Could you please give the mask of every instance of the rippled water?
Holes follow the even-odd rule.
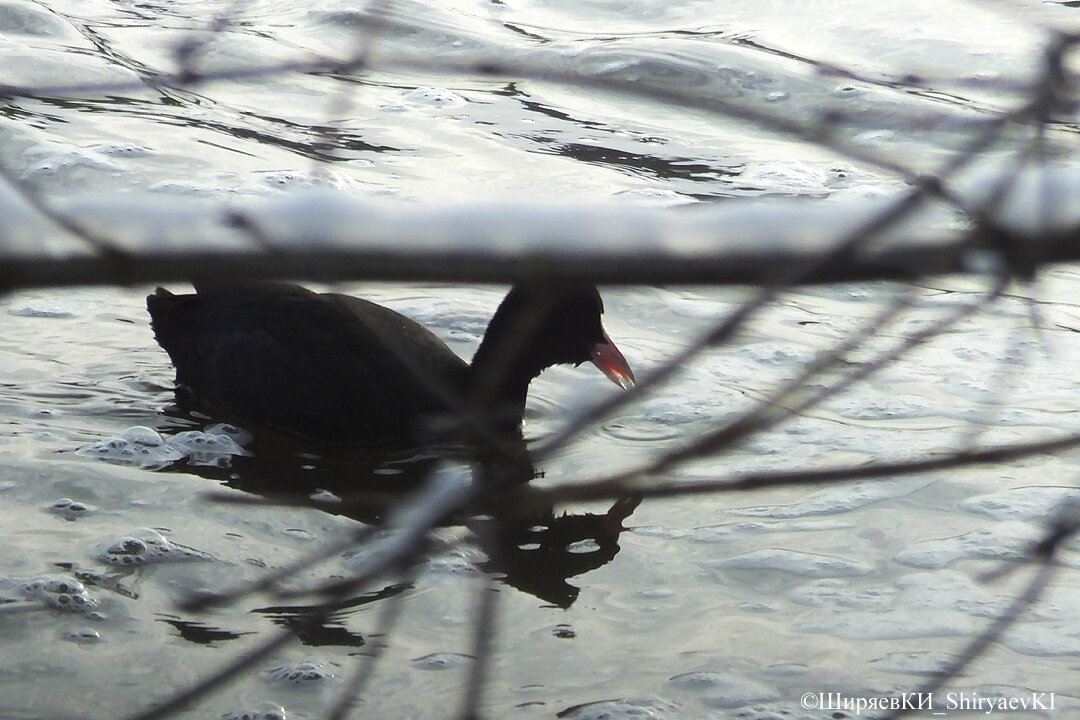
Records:
[[[992,466],[875,481],[644,502],[613,538],[597,533],[606,506],[569,507],[563,571],[541,588],[533,575],[502,568],[498,632],[486,704],[492,717],[665,718],[833,717],[829,709],[799,707],[804,694],[890,695],[913,687],[943,665],[1015,597],[1025,572],[982,583],[980,573],[1021,556],[1053,509],[1077,498],[1073,453]],[[147,325],[142,288],[20,291],[0,297],[0,600],[0,717],[122,717],[197,680],[304,613],[256,599],[201,615],[175,608],[187,592],[253,581],[357,523],[344,515],[307,508],[206,503],[203,493],[241,484],[215,455],[162,444],[163,461],[141,462],[157,432],[171,444],[187,424],[170,413],[172,372]],[[401,72],[354,77],[288,74],[177,89],[145,87],[96,95],[7,99],[0,106],[0,163],[51,199],[81,191],[270,196],[316,184],[409,200],[545,197],[671,204],[740,196],[873,194],[900,184],[881,170],[739,121],[558,83]],[[1044,36],[1009,14],[970,4],[907,2],[885,5],[841,2],[401,3],[374,52],[455,60],[476,53],[513,54],[545,73],[569,69],[622,79],[641,77],[806,118],[842,107],[865,119],[840,129],[859,143],[924,170],[959,141],[958,127],[1016,99],[973,82],[1031,74]],[[1032,331],[1029,304],[1012,294],[847,392],[716,459],[697,461],[665,474],[678,480],[920,457],[955,449],[972,438],[996,444],[1080,431],[1073,370],[1080,359],[1077,273],[1064,267],[1030,289],[1043,330]],[[373,718],[451,715],[471,663],[471,631],[485,555],[462,527],[441,529],[447,547],[422,567],[397,628],[380,638],[379,609],[401,588],[379,587],[183,715],[189,717],[317,716],[363,656],[385,642],[385,656],[360,712]],[[576,481],[628,468],[753,407],[821,351],[849,335],[903,289],[884,283],[803,290],[782,296],[734,341],[695,360],[665,390],[619,412],[545,467],[540,484]],[[176,45],[226,8],[206,3],[0,3],[0,83],[125,82],[174,65]],[[988,698],[1056,692],[1056,717],[1078,710],[1074,676],[1080,649],[1079,556],[1072,549],[1050,594],[951,687]],[[238,21],[204,45],[203,68],[290,61],[315,52],[349,54],[367,26],[356,3],[243,2]],[[743,289],[673,288],[605,289],[606,325],[640,375],[661,363],[748,297]],[[499,288],[357,284],[346,288],[418,318],[469,357],[502,293]],[[526,425],[530,437],[542,437],[561,426],[567,413],[611,391],[594,371],[550,370],[534,385]],[[971,281],[941,281],[916,290],[916,310],[878,336],[879,349],[976,296]],[[902,71],[931,77],[919,93],[815,74],[810,59],[873,74]],[[346,572],[360,560],[347,552],[292,579],[298,585]],[[916,110],[934,122],[908,133],[888,121]],[[371,470],[385,479],[408,475],[410,460],[398,459]],[[97,461],[110,444],[131,450],[128,464]],[[519,542],[523,555],[551,540],[536,531]],[[1039,14],[1070,22],[1065,5],[1044,4]]]

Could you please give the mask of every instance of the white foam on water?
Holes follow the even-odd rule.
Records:
[[[934,482],[927,478],[903,478],[895,480],[883,480],[859,482],[834,486],[808,495],[798,502],[790,505],[767,505],[738,508],[729,511],[734,515],[779,518],[794,518],[815,515],[840,513],[868,506],[878,502],[906,496]]]
[[[434,653],[412,659],[409,664],[418,669],[433,671],[450,669],[463,666],[471,662],[474,659],[470,656],[458,653],[446,652]]]
[[[249,456],[250,452],[243,448],[240,442],[250,441],[250,435],[230,425],[219,424],[200,430],[183,431],[171,436],[163,436],[154,429],[143,426],[134,426],[126,429],[117,436],[96,442],[79,448],[78,454],[115,464],[133,466],[151,470],[165,468],[185,458],[190,465],[228,468],[234,456]]]
[[[905,565],[924,568],[941,568],[962,559],[990,559],[994,560],[1021,559],[1027,556],[1038,541],[1045,533],[1044,529],[1035,525],[1018,521],[1005,521],[947,538],[918,542],[897,553],[895,560]]]
[[[445,88],[425,87],[420,87],[405,92],[401,95],[408,104],[438,107],[455,107],[466,104],[467,100],[459,94]]]
[[[669,681],[674,687],[699,694],[701,702],[708,707],[721,708],[739,707],[754,703],[779,699],[780,695],[776,688],[745,676],[735,674],[709,671],[698,671],[673,676]]]
[[[92,645],[103,641],[104,638],[98,630],[84,627],[65,631],[60,634],[60,638],[66,641],[82,645]]]
[[[719,711],[714,711],[707,716],[709,720],[843,720],[849,716],[845,713],[838,714],[831,709],[807,708],[799,703],[784,701],[757,703],[751,705]]]
[[[115,173],[121,171],[121,166],[94,150],[58,143],[43,143],[24,150],[24,156],[31,161],[27,171],[33,175],[54,175],[66,172],[76,168],[104,172]]]
[[[229,467],[233,456],[248,456],[252,454],[244,448],[231,435],[209,428],[205,431],[183,431],[167,439],[167,444],[179,451],[187,458],[188,464],[198,466]]]
[[[324,685],[328,682],[338,680],[337,675],[329,669],[326,663],[317,661],[305,661],[276,667],[263,673],[263,677],[272,684],[301,687],[318,687]]]
[[[801,631],[825,634],[840,638],[859,640],[885,640],[919,638],[967,636],[977,632],[981,625],[975,623],[971,617],[959,612],[943,610],[932,612],[928,611],[898,610],[882,613],[853,610],[829,610],[815,613],[796,625]]]
[[[587,554],[599,551],[601,548],[595,539],[589,538],[572,543],[566,546],[566,552],[573,554]]]
[[[696,528],[689,533],[690,539],[699,542],[722,542],[735,538],[760,535],[771,533],[804,532],[841,530],[853,527],[851,523],[829,520],[794,520],[741,521]]]
[[[788,596],[796,603],[812,607],[842,607],[858,609],[888,609],[900,591],[892,587],[852,587],[851,581],[840,579],[820,579],[801,585],[789,591]]]
[[[999,492],[971,497],[961,502],[959,507],[969,512],[985,515],[998,520],[1037,520],[1050,518],[1056,510],[1063,506],[1071,506],[1080,504],[1080,488],[1055,486],[1029,486],[1009,489]]]
[[[799,626],[801,630],[852,639],[887,639],[964,636],[986,627],[987,619],[996,617],[1008,607],[1012,597],[1003,589],[1001,594],[992,593],[965,574],[951,570],[936,570],[925,572],[914,572],[900,577],[894,587],[868,588],[855,586],[852,581],[836,580],[813,583],[789,591],[789,597],[796,602],[813,606],[819,609],[807,615]]]
[[[26,578],[0,578],[0,601],[9,602],[23,600],[41,604],[47,608],[67,613],[92,615],[99,605],[99,600],[91,594],[83,583],[70,577],[58,575],[46,575]],[[0,606],[6,608],[6,604]]]
[[[909,652],[893,652],[869,662],[870,667],[882,671],[905,675],[928,676],[934,676],[948,669],[957,657],[947,653],[936,651],[911,651]]]
[[[283,706],[270,702],[257,703],[253,708],[232,710],[222,714],[220,720],[289,720],[290,716]]]
[[[149,469],[158,469],[166,467],[185,456],[180,449],[170,446],[160,434],[150,428],[139,426],[134,426],[125,430],[118,436],[104,440],[79,448],[78,454],[99,459],[113,464],[134,466]]]
[[[872,567],[866,564],[837,557],[778,548],[764,548],[723,560],[704,563],[708,566],[725,569],[756,570],[775,570],[807,577],[847,577],[864,575],[872,571]]]
[[[1006,632],[1002,639],[1003,644],[1012,650],[1025,655],[1045,657],[1049,656],[1068,655],[1080,656],[1080,625],[1074,617],[1071,623],[1026,623],[1021,627],[1013,628]]]
[[[99,545],[93,552],[94,559],[109,565],[118,566],[135,566],[153,564],[215,560],[211,554],[170,541],[158,532],[151,529],[142,529],[135,533],[115,538]]]
[[[95,506],[90,504],[77,501],[65,497],[56,500],[45,508],[46,511],[64,518],[68,520],[76,520],[96,513],[99,509]]]
[[[657,697],[642,697],[599,701],[571,707],[558,713],[558,717],[571,720],[665,720],[676,717],[679,707],[676,703]]]

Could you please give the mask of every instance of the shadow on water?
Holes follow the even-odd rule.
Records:
[[[519,436],[506,442],[499,451],[482,452],[459,445],[406,449],[387,447],[336,448],[320,447],[250,423],[242,423],[253,437],[245,446],[250,456],[233,456],[228,467],[196,466],[180,460],[167,471],[199,474],[232,488],[279,503],[308,506],[369,525],[379,525],[394,506],[425,484],[438,465],[448,459],[471,462],[476,480],[485,486],[476,505],[446,518],[444,525],[469,527],[473,540],[486,558],[480,568],[505,584],[533,596],[550,605],[566,609],[575,602],[580,590],[568,580],[605,565],[619,552],[619,538],[625,520],[637,506],[637,498],[621,499],[605,513],[561,513],[550,505],[536,502],[537,493],[529,493],[526,503],[520,490],[541,473],[535,468],[525,442]],[[299,629],[301,641],[335,645],[341,626],[342,614],[354,607],[401,593],[406,588],[396,586],[346,602],[318,629],[305,621],[312,608],[301,606],[280,606],[259,609],[278,624]],[[190,428],[192,422],[206,426],[206,416],[171,406],[164,413],[172,419],[161,430],[167,433]],[[356,645],[358,637],[343,638],[345,645]]]

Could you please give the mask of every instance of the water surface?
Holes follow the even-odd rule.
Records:
[[[360,713],[373,717],[431,717],[452,714],[470,667],[474,613],[486,570],[498,579],[498,628],[485,704],[491,716],[614,718],[833,717],[831,709],[799,706],[804,694],[892,695],[914,687],[943,665],[1017,595],[1030,568],[984,583],[981,574],[1023,554],[1056,507],[1076,499],[1074,455],[1067,453],[990,466],[881,480],[645,501],[624,522],[626,531],[603,535],[610,502],[558,508],[549,523],[565,535],[522,527],[515,563],[498,567],[468,527],[442,527],[440,548],[418,571],[394,631],[381,635],[381,610],[403,590],[389,577],[236,681],[181,713],[185,717],[319,716],[361,657],[386,646]],[[0,525],[6,551],[0,565],[0,715],[15,718],[121,717],[187,686],[304,615],[302,604],[257,596],[201,615],[176,608],[193,589],[221,590],[254,581],[359,524],[333,509],[208,503],[205,492],[244,487],[234,465],[101,462],[89,449],[143,426],[171,438],[190,425],[170,410],[172,370],[147,325],[145,287],[18,291],[0,298]],[[674,204],[779,195],[822,199],[888,191],[904,184],[880,167],[731,118],[561,83],[397,71],[350,77],[292,74],[177,88],[145,86],[112,93],[8,99],[0,112],[0,164],[49,199],[84,191],[271,197],[325,184],[359,196],[438,202],[499,198]],[[879,6],[862,3],[400,3],[375,52],[454,60],[502,53],[545,70],[661,82],[808,122],[830,109],[848,113],[837,133],[918,171],[935,169],[977,124],[1018,97],[980,81],[1030,79],[1044,35],[1010,14],[979,5],[912,1]],[[658,480],[714,479],[748,473],[920,458],[978,442],[1018,442],[1080,431],[1073,377],[1080,345],[1076,271],[1061,267],[1033,287],[1019,288],[843,394],[730,450],[662,473]],[[619,411],[544,465],[539,487],[584,481],[635,466],[747,411],[797,374],[817,353],[848,337],[906,289],[869,283],[787,292],[758,314],[736,339],[695,359],[663,390]],[[177,44],[228,8],[217,4],[10,2],[0,5],[0,81],[21,84],[124,81],[175,68]],[[1076,711],[1074,672],[1080,641],[1075,549],[1046,597],[950,687],[990,699],[1056,692],[1055,717]],[[201,67],[232,67],[354,51],[368,24],[355,3],[252,2],[197,55]],[[606,326],[640,375],[661,364],[749,297],[746,288],[605,288]],[[504,288],[356,283],[341,287],[416,317],[469,358]],[[614,390],[588,367],[548,371],[533,387],[525,432],[542,441],[580,408]],[[942,280],[914,289],[914,307],[846,362],[852,367],[978,295],[982,281]],[[412,475],[423,459],[395,458],[349,468],[384,485]],[[349,572],[360,560],[350,551],[296,574],[295,587]],[[333,479],[293,457],[288,470],[324,491]],[[548,575],[519,571],[536,549],[551,547]],[[1064,148],[1076,127],[1062,122],[1047,137],[1051,147]],[[822,63],[853,69],[864,81],[816,73]],[[915,89],[885,81],[905,73],[927,76]],[[1065,23],[1064,7],[1043,7],[1039,14]]]

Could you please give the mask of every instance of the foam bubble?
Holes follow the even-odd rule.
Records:
[[[884,613],[846,610],[822,611],[814,614],[798,625],[799,630],[830,635],[836,637],[854,640],[885,640],[935,637],[966,636],[978,631],[981,624],[975,623],[971,617],[962,613],[948,610],[927,611],[896,610]]]
[[[934,676],[945,672],[954,662],[956,656],[936,651],[914,651],[910,652],[895,652],[870,661],[869,665],[875,669],[899,674],[925,676]]]
[[[670,678],[669,682],[677,688],[703,694],[702,701],[707,706],[725,708],[740,707],[752,703],[778,699],[780,694],[772,687],[743,676],[726,673],[700,671],[687,673]]]
[[[454,107],[462,105],[467,102],[465,98],[447,89],[428,87],[420,87],[408,91],[403,94],[403,98],[410,104],[440,107]]]
[[[338,495],[328,490],[319,488],[308,496],[314,502],[339,504],[343,502],[343,499]]]
[[[867,506],[881,501],[905,496],[930,484],[933,480],[925,478],[907,478],[895,480],[859,482],[832,487],[810,495],[799,502],[791,505],[767,505],[732,509],[730,514],[747,516],[780,518],[793,518],[811,515],[839,513]]]
[[[842,577],[864,575],[870,572],[872,568],[867,565],[837,557],[776,548],[766,548],[753,551],[707,565],[726,569],[769,570],[777,570],[807,577]]]
[[[102,637],[99,631],[92,628],[78,628],[80,629],[69,630],[64,632],[60,635],[61,639],[79,644],[86,645],[95,644],[102,641]]]
[[[689,537],[696,542],[724,542],[733,538],[758,535],[769,533],[798,532],[836,530],[842,530],[852,527],[851,523],[828,520],[762,520],[735,522],[696,528],[690,532]]]
[[[125,430],[118,436],[97,442],[79,449],[78,454],[99,459],[113,464],[135,466],[150,469],[157,469],[166,467],[183,457],[183,452],[167,444],[160,434],[150,428],[142,426],[135,426]]]
[[[898,592],[892,588],[887,589],[869,588],[853,589],[848,581],[839,579],[821,579],[794,588],[789,595],[792,600],[798,604],[815,607],[840,607],[870,609],[883,609],[889,607]]]
[[[75,520],[93,513],[99,509],[95,506],[76,501],[65,497],[57,500],[46,507],[46,511],[69,520]]]
[[[153,151],[143,146],[132,143],[125,143],[115,142],[92,146],[89,150],[103,155],[115,157],[144,157],[153,154]]]
[[[310,686],[322,684],[329,680],[337,678],[333,672],[329,671],[322,662],[307,661],[278,667],[265,672],[264,677],[274,683],[302,686]]]
[[[998,523],[992,526],[971,531],[952,537],[921,542],[907,548],[896,555],[896,561],[909,566],[928,568],[940,568],[962,559],[1019,559],[1025,557],[1045,531],[1033,525],[1017,521]]]
[[[168,444],[186,456],[189,464],[194,466],[229,467],[233,456],[250,456],[251,454],[237,443],[235,439],[226,434],[207,429],[206,431],[182,431],[168,440]]]
[[[258,704],[257,706],[249,709],[240,709],[224,713],[221,717],[221,720],[288,720],[289,716],[285,709],[281,706],[273,703],[268,702]]]
[[[599,701],[575,706],[558,713],[558,717],[571,720],[663,720],[673,716],[680,706],[670,701],[654,697],[645,697]]]
[[[595,539],[589,538],[569,544],[566,548],[566,552],[573,554],[586,554],[596,552],[601,549]]]
[[[966,511],[986,515],[998,520],[1029,520],[1049,517],[1061,505],[1080,505],[1080,489],[1069,487],[1037,486],[1014,488],[996,493],[972,497],[960,503],[960,507]]]
[[[113,464],[134,466],[152,470],[165,468],[186,457],[190,465],[228,468],[233,456],[248,456],[252,454],[242,447],[242,443],[250,441],[251,434],[229,425],[214,425],[202,430],[184,431],[170,437],[163,436],[154,429],[143,426],[134,426],[126,429],[117,436],[82,447],[78,450],[78,454],[99,459]]]
[[[64,576],[40,576],[22,579],[12,578],[0,583],[0,588],[11,587],[15,594],[23,599],[39,602],[52,609],[79,614],[88,613],[98,607],[98,602],[80,581]]]
[[[666,188],[637,188],[619,192],[614,195],[614,199],[638,205],[666,207],[696,203],[697,199]]]
[[[461,666],[474,659],[470,656],[458,653],[443,652],[445,653],[434,653],[410,660],[410,663],[413,667],[424,670],[444,670]]]
[[[748,184],[755,187],[768,188],[772,191],[791,192],[817,192],[824,193],[826,184],[826,174],[823,168],[812,166],[796,160],[776,161],[748,165],[739,177],[740,184]]]
[[[213,560],[213,556],[190,547],[171,542],[159,533],[149,529],[143,529],[136,535],[122,536],[114,539],[98,547],[93,555],[95,559],[108,565],[121,566]]]
[[[1046,626],[1038,624],[1027,623],[1017,630],[1006,633],[1002,642],[1012,650],[1026,655],[1037,656],[1080,655],[1080,626],[1057,623]]]
[[[66,144],[49,142],[36,145],[24,151],[24,156],[32,161],[27,169],[28,173],[35,175],[56,175],[74,168],[81,168],[100,171],[117,172],[121,170],[120,166],[93,151]]]
[[[808,709],[795,703],[783,701],[779,702],[761,703],[738,708],[733,708],[708,715],[711,720],[842,720],[851,717],[842,711],[827,709]]]

